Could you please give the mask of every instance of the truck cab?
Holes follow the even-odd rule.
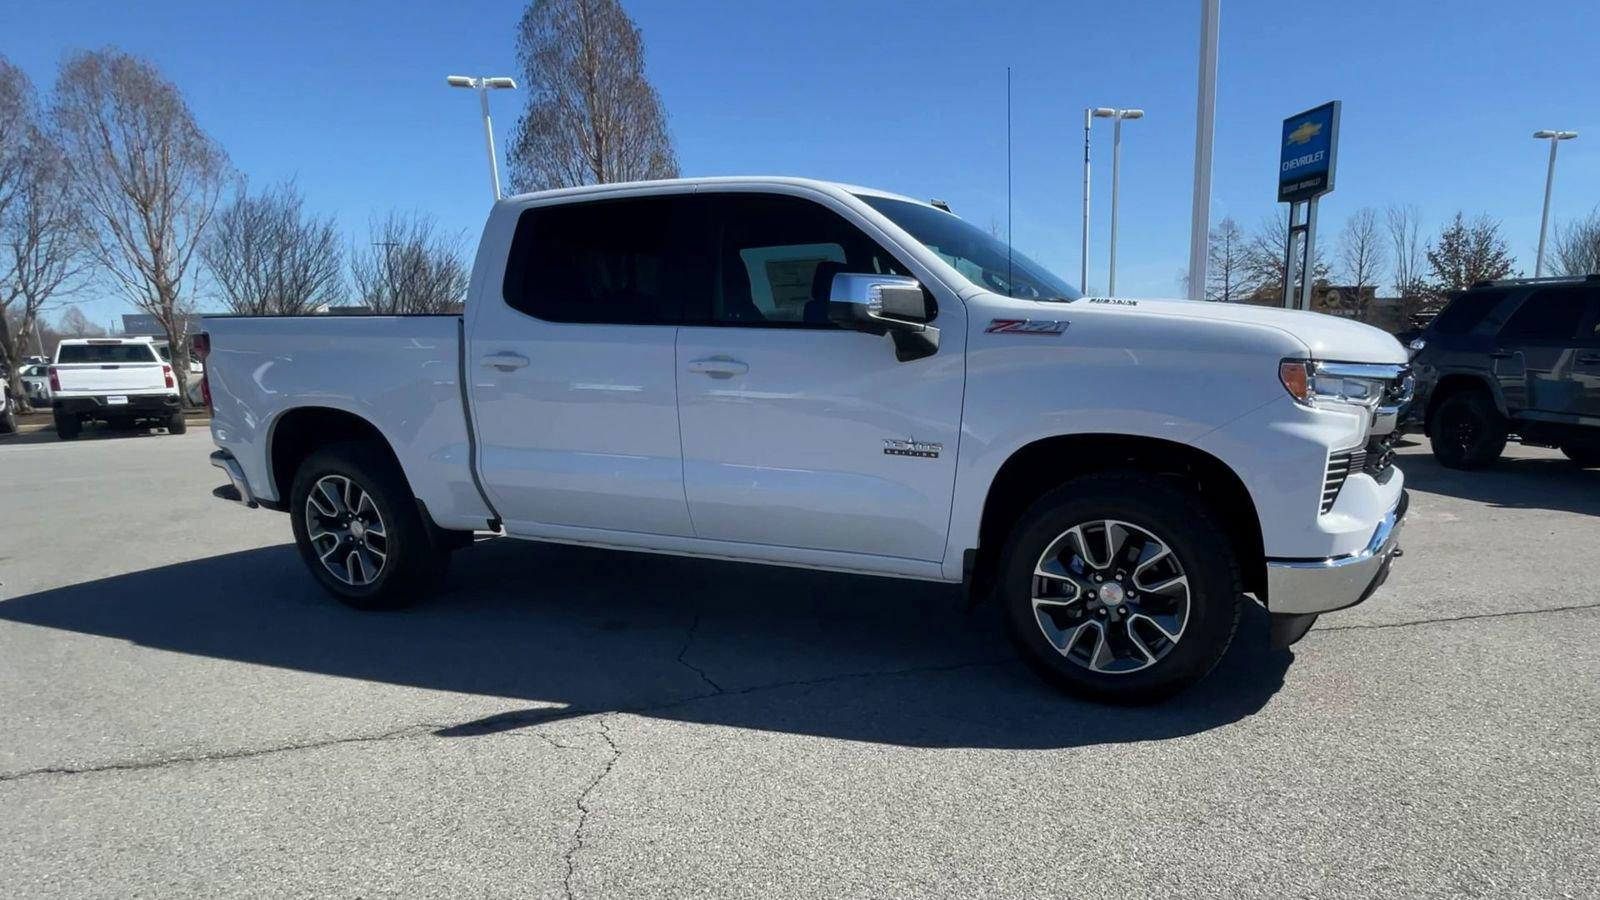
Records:
[[[1151,700],[1198,680],[1221,657],[1247,594],[1268,607],[1279,642],[1297,640],[1318,614],[1362,601],[1380,584],[1397,550],[1405,493],[1386,446],[1408,386],[1405,351],[1386,333],[1322,315],[1178,301],[1086,297],[1046,269],[943,208],[876,190],[801,179],[727,178],[610,185],[526,195],[495,204],[482,238],[464,315],[426,317],[206,319],[207,379],[227,496],[288,512],[312,576],[342,600],[364,606],[409,602],[470,530],[540,540],[967,584],[975,597],[996,599],[1028,661],[1064,690],[1110,700]]]

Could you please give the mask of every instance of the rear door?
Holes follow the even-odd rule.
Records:
[[[169,389],[166,371],[150,343],[112,340],[99,341],[91,340],[85,343],[63,343],[58,347],[55,367],[62,394],[118,395],[160,393]]]
[[[1533,287],[1500,331],[1498,345],[1490,355],[1496,360],[1496,373],[1511,409],[1531,418],[1553,421],[1569,421],[1578,415],[1583,405],[1583,390],[1574,375],[1581,353],[1580,328],[1586,317],[1585,290],[1576,284]]]
[[[1600,283],[1584,285],[1583,291],[1585,299],[1586,319],[1580,327],[1577,345],[1577,355],[1573,369],[1574,376],[1579,394],[1579,413],[1587,425],[1600,426]]]
[[[537,535],[574,528],[685,536],[692,535],[683,489],[674,370],[675,329],[682,316],[686,278],[679,245],[686,194],[657,194],[529,207],[520,214],[502,283],[481,287],[470,309],[467,360],[483,485],[510,532]]]
[[[944,341],[935,356],[899,363],[890,338],[840,329],[826,319],[828,291],[835,273],[910,274],[905,265],[842,213],[806,196],[701,191],[705,225],[700,230],[714,267],[710,308],[701,311],[705,323],[681,328],[676,355],[686,490],[696,535],[705,539],[935,561],[942,559],[948,526],[963,392],[964,310],[954,296],[944,297],[936,321]]]

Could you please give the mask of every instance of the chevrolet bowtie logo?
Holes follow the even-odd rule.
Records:
[[[1304,145],[1321,132],[1323,126],[1319,123],[1308,121],[1302,123],[1287,136],[1287,143]]]

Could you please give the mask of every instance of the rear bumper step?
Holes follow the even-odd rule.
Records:
[[[252,494],[241,467],[231,453],[225,450],[218,450],[211,453],[209,458],[211,465],[221,469],[228,475],[230,484],[219,487],[213,491],[213,496],[223,499],[242,503],[249,508],[257,508],[259,504]]]

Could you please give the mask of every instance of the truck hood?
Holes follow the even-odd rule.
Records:
[[[1375,327],[1326,314],[1244,304],[1163,299],[1085,298],[1080,303],[1129,305],[1129,311],[1157,315],[1227,321],[1271,327],[1287,333],[1306,345],[1313,359],[1365,363],[1404,364],[1409,360],[1406,351],[1393,336]]]

